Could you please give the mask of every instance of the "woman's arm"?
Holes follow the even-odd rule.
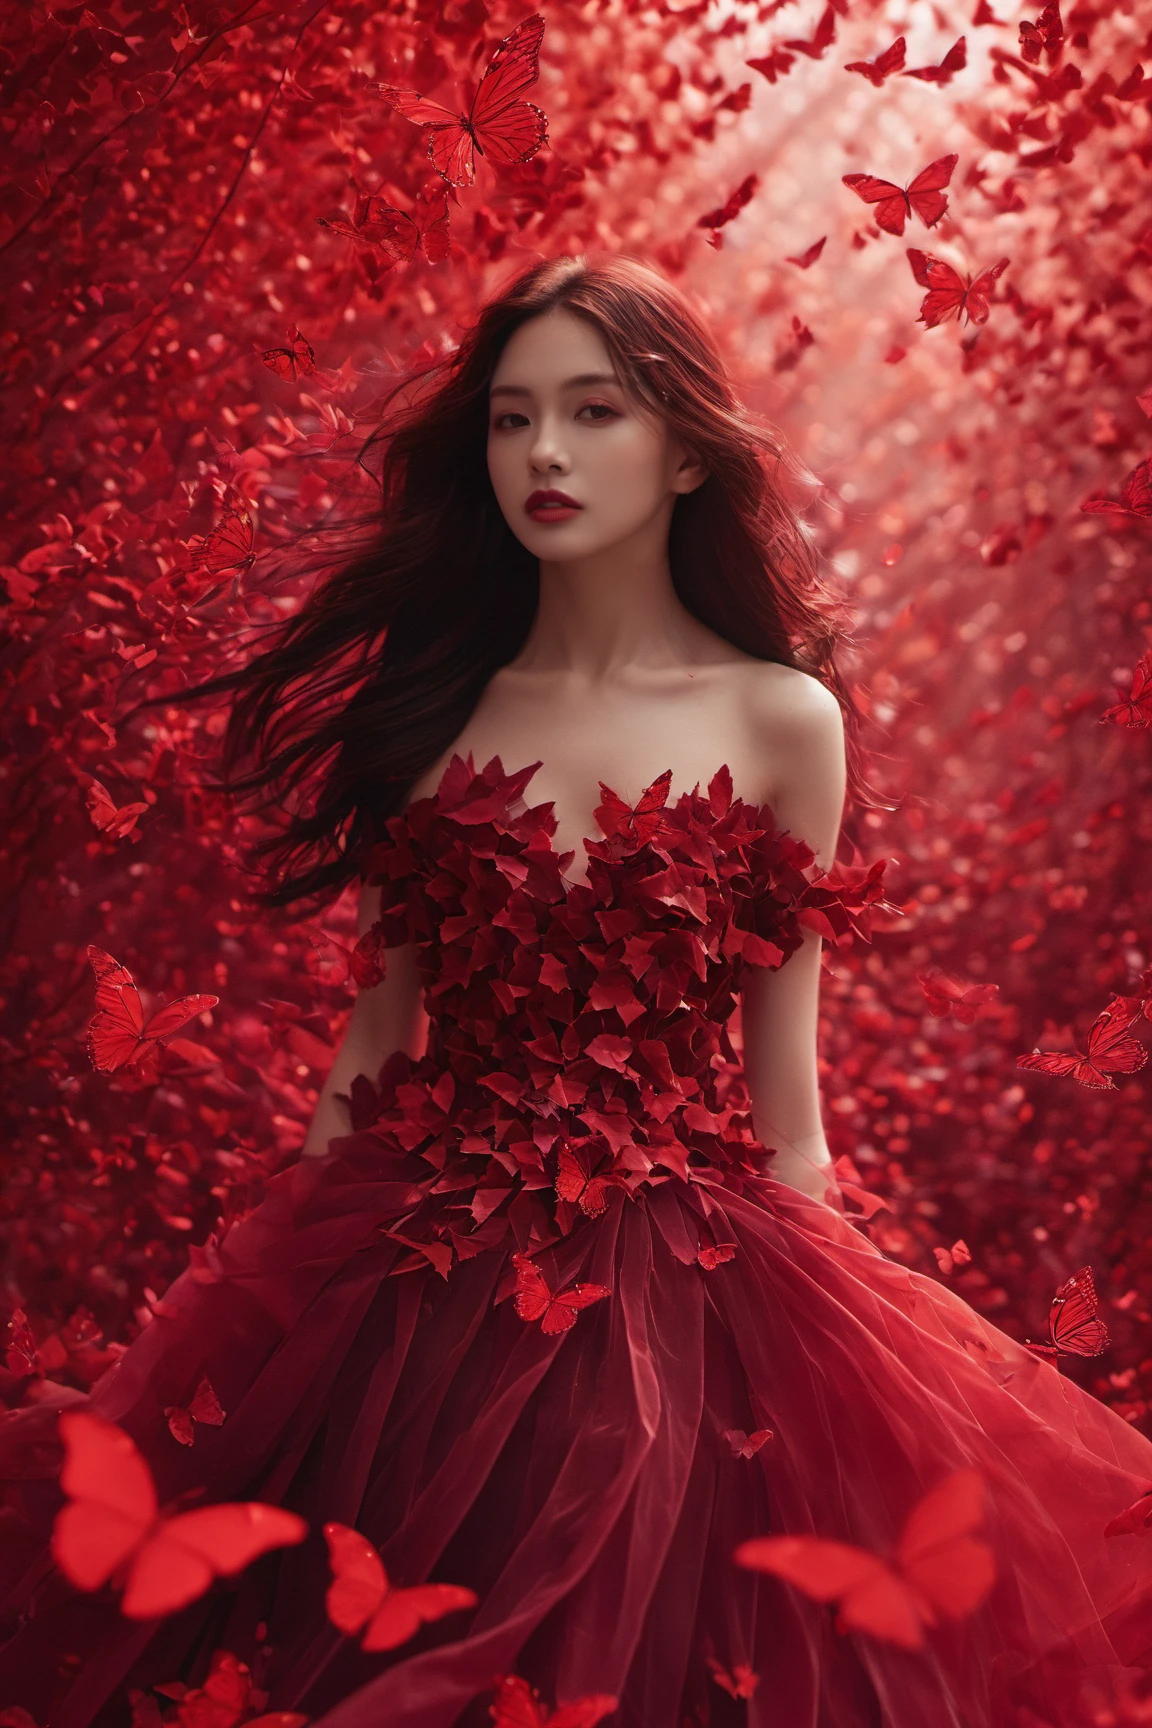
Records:
[[[301,1151],[301,1156],[324,1156],[330,1139],[352,1133],[347,1107],[336,1100],[335,1093],[347,1093],[357,1073],[374,1079],[384,1059],[400,1048],[417,1057],[423,1050],[427,1027],[413,945],[409,944],[387,950],[385,979],[377,987],[360,990],[342,1043],[318,1099],[316,1109]],[[358,911],[358,935],[363,935],[379,916],[380,888],[363,886]]]
[[[806,931],[801,946],[778,971],[751,966],[746,969],[742,1003],[745,1068],[756,1138],[778,1152],[770,1167],[771,1175],[821,1200],[832,1181],[831,1162],[821,1119],[817,1056],[821,937]],[[826,687],[801,672],[783,680],[775,676],[761,687],[757,723],[768,759],[778,763],[770,803],[781,828],[808,842],[822,866],[831,868],[842,814],[846,779],[843,722],[839,705]]]

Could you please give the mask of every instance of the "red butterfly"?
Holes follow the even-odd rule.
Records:
[[[306,1728],[309,1718],[298,1712],[273,1712],[253,1719],[248,1713],[262,1693],[254,1693],[249,1666],[229,1651],[217,1649],[212,1654],[209,1672],[202,1687],[190,1688],[183,1682],[153,1684],[151,1690],[178,1702],[175,1714],[167,1719],[174,1728],[236,1728],[243,1722],[243,1728]],[[133,1709],[133,1728],[145,1728],[146,1723],[161,1724],[159,1714],[146,1716]]]
[[[806,270],[820,257],[828,236],[823,236],[801,255],[797,256],[787,255],[785,260],[791,262]]]
[[[750,1699],[755,1693],[759,1680],[759,1676],[748,1663],[737,1663],[731,1672],[727,1669],[710,1653],[706,1653],[704,1659],[710,1675],[718,1685],[734,1699]]]
[[[134,802],[118,808],[103,783],[92,777],[86,792],[86,806],[94,825],[113,839],[123,838],[134,830],[138,817],[149,809],[146,802]]]
[[[862,74],[876,87],[880,87],[889,76],[904,67],[906,48],[905,37],[899,36],[894,43],[874,60],[849,63],[843,69]]]
[[[953,153],[932,162],[914,178],[907,188],[901,188],[888,181],[866,174],[843,175],[841,180],[865,202],[876,206],[875,221],[880,228],[895,235],[903,235],[906,220],[915,213],[928,228],[934,226],[947,210],[947,200],[942,189],[948,185],[958,160],[958,154]]]
[[[1137,1501],[1110,1520],[1104,1528],[1104,1537],[1110,1537],[1122,1534],[1138,1534],[1152,1530],[1152,1486]]]
[[[351,224],[340,219],[317,218],[317,223],[340,236],[383,252],[390,266],[399,262],[410,262],[421,247],[430,263],[439,263],[448,257],[450,249],[447,194],[441,186],[435,193],[419,193],[411,214],[389,204],[378,194],[358,196],[355,215]]]
[[[1121,486],[1121,497],[1119,501],[1107,499],[1089,499],[1080,505],[1080,510],[1085,513],[1115,514],[1141,520],[1152,519],[1152,456],[1140,462],[1125,478]]]
[[[940,85],[948,84],[956,72],[964,69],[967,63],[966,38],[962,36],[952,46],[938,65],[906,70],[902,75],[909,76]]]
[[[987,321],[989,310],[988,297],[994,283],[1009,263],[1008,257],[1004,257],[965,283],[950,263],[913,248],[907,248],[907,254],[916,282],[930,290],[921,305],[917,321],[922,321],[928,329],[954,314],[959,322],[962,314],[967,322],[983,323]]]
[[[779,76],[786,75],[794,63],[795,56],[787,53],[783,49],[775,48],[767,56],[749,60],[745,64],[765,76],[770,83],[775,85]]]
[[[812,39],[789,39],[784,42],[784,48],[796,51],[814,59],[822,59],[827,48],[835,42],[835,6],[828,3],[818,23]]]
[[[610,1172],[600,1175],[589,1174],[566,1141],[561,1141],[558,1157],[558,1171],[555,1187],[558,1198],[578,1205],[587,1216],[594,1217],[601,1216],[607,1208],[607,1197],[610,1187],[619,1185],[621,1179]]]
[[[490,1714],[497,1728],[592,1728],[617,1708],[617,1698],[606,1695],[589,1695],[549,1711],[540,1702],[539,1695],[525,1680],[514,1674],[497,1678],[495,1699],[490,1709]]]
[[[1038,1355],[1056,1357],[1061,1354],[1072,1354],[1086,1357],[1101,1354],[1107,1347],[1109,1336],[1106,1326],[1097,1316],[1098,1300],[1090,1267],[1083,1267],[1060,1285],[1051,1302],[1049,1317],[1049,1342],[1035,1343],[1025,1340],[1026,1346]]]
[[[672,774],[670,769],[659,776],[644,792],[635,808],[629,806],[603,782],[599,782],[603,803],[593,812],[606,838],[625,837],[635,849],[647,843],[658,833],[662,825],[662,811],[668,798]]]
[[[734,1457],[752,1458],[768,1440],[774,1437],[774,1430],[766,1428],[749,1433],[742,1430],[734,1430],[724,1431],[723,1437],[730,1447]]]
[[[599,1285],[578,1283],[558,1292],[552,1292],[538,1266],[527,1256],[517,1253],[512,1255],[512,1263],[518,1272],[515,1305],[518,1316],[526,1322],[540,1320],[543,1333],[551,1335],[568,1330],[574,1325],[577,1312],[611,1295],[610,1289]]]
[[[191,569],[202,570],[213,576],[228,574],[231,570],[241,573],[255,562],[254,542],[255,536],[254,524],[248,510],[241,506],[231,505],[219,524],[207,536],[197,537],[192,544]]]
[[[699,1247],[696,1258],[698,1263],[706,1271],[714,1271],[722,1264],[732,1261],[736,1253],[736,1245],[732,1243],[712,1244]]]
[[[924,1646],[923,1628],[937,1625],[940,1613],[957,1618],[973,1611],[987,1595],[996,1576],[994,1555],[988,1543],[969,1533],[982,1519],[983,1478],[978,1470],[966,1467],[955,1472],[920,1501],[908,1517],[891,1560],[843,1542],[808,1535],[760,1538],[740,1544],[734,1557],[739,1564],[776,1575],[795,1585],[818,1602],[839,1601],[838,1630],[866,1632],[912,1650]]]
[[[86,1412],[63,1412],[58,1419],[66,1455],[59,1483],[70,1499],[56,1517],[51,1542],[52,1555],[61,1572],[79,1589],[93,1591],[117,1574],[125,1574],[121,1611],[129,1619],[148,1619],[172,1612],[201,1597],[216,1577],[235,1574],[264,1552],[303,1541],[309,1527],[304,1519],[284,1509],[256,1502],[210,1505],[168,1516],[160,1512],[151,1471],[130,1437],[120,1428]]]
[[[187,1407],[175,1406],[165,1407],[164,1411],[171,1433],[181,1444],[192,1446],[194,1442],[193,1421],[214,1426],[221,1426],[227,1417],[206,1375],[202,1376]]]
[[[932,1249],[941,1272],[949,1273],[957,1266],[969,1264],[972,1258],[971,1252],[963,1239],[957,1239],[949,1249],[937,1246]]]
[[[377,85],[373,87],[408,121],[429,128],[428,154],[436,170],[453,186],[471,185],[475,175],[475,154],[486,155],[496,164],[509,165],[529,160],[547,140],[547,116],[521,94],[537,80],[539,51],[546,21],[537,13],[523,21],[501,42],[480,81],[467,115],[457,115],[413,90]]]
[[[205,994],[182,996],[157,1011],[145,1025],[138,989],[129,971],[106,952],[89,943],[86,952],[96,974],[96,1011],[88,1029],[87,1050],[94,1069],[109,1073],[129,1064],[138,1064],[144,1071],[155,1064],[160,1046],[198,1014],[217,1005],[219,997]]]
[[[757,174],[749,174],[730,196],[724,205],[709,212],[697,219],[696,226],[715,230],[731,222],[749,202],[756,192],[759,182]]]
[[[1062,1077],[1071,1077],[1084,1086],[1094,1089],[1116,1089],[1112,1074],[1129,1074],[1139,1071],[1147,1061],[1147,1050],[1134,1038],[1126,1035],[1128,1029],[1144,1010],[1141,997],[1114,996],[1089,1030],[1086,1055],[1076,1052],[1068,1055],[1036,1050],[1031,1054],[1017,1057],[1017,1067]]]
[[[280,378],[294,380],[302,374],[308,374],[315,370],[315,352],[296,326],[290,326],[287,332],[288,346],[269,349],[262,354],[263,363]]]
[[[993,1000],[999,992],[996,984],[969,984],[946,973],[937,967],[925,973],[917,975],[917,980],[924,994],[928,1011],[933,1017],[945,1017],[950,1015],[961,1024],[970,1025],[974,1023],[980,1008]]]
[[[326,1608],[330,1622],[345,1634],[354,1634],[365,1628],[360,1647],[366,1652],[393,1649],[409,1640],[422,1624],[435,1621],[452,1612],[477,1605],[478,1597],[470,1590],[461,1586],[433,1583],[397,1589],[391,1585],[377,1550],[359,1531],[334,1521],[323,1525],[334,1579],[326,1594]]]
[[[1130,691],[1122,696],[1119,703],[1105,711],[1101,718],[1101,723],[1109,722],[1117,725],[1143,728],[1152,725],[1152,650],[1142,656],[1135,669]]]

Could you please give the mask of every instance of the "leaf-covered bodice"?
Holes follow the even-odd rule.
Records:
[[[741,1069],[728,1032],[744,965],[779,967],[797,949],[806,925],[833,939],[863,928],[864,909],[879,897],[881,866],[832,879],[815,867],[809,846],[778,830],[770,811],[733,796],[730,772],[722,766],[703,795],[697,789],[668,804],[669,771],[631,809],[606,787],[596,815],[605,838],[586,841],[587,882],[565,877],[574,854],[555,851],[553,805],[528,806],[522,796],[539,763],[506,775],[498,757],[481,770],[456,755],[435,791],[392,818],[370,858],[369,880],[381,886],[381,918],[357,948],[360,982],[374,983],[385,947],[414,942],[430,1024],[426,1053],[418,1061],[399,1054],[386,1061],[374,1086],[360,1076],[352,1089],[353,1128],[411,1155],[410,1168],[427,1174],[412,1221],[417,1240],[433,1236],[465,1254],[513,1236],[522,1248],[551,1239],[613,1199],[668,1180],[724,1182],[764,1171],[765,1151],[753,1138]]]

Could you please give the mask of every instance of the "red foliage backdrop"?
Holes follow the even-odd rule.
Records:
[[[1152,958],[1152,705],[1114,709],[1152,643],[1148,573],[1152,234],[1146,187],[1152,160],[1152,36],[1135,0],[1001,12],[983,0],[959,23],[926,0],[786,9],[786,1],[549,0],[536,100],[548,116],[549,142],[534,158],[448,192],[448,246],[411,249],[342,231],[386,205],[431,219],[441,190],[420,130],[391,110],[375,86],[400,82],[452,103],[520,16],[486,0],[317,0],[284,6],[29,1],[0,25],[3,473],[0,846],[4,1299],[12,1320],[0,1393],[9,1406],[92,1381],[144,1324],[170,1278],[295,1155],[350,1009],[354,895],[304,917],[254,912],[244,846],[257,830],[205,786],[224,715],[179,693],[246,651],[251,632],[299,604],[298,536],[370,496],[355,456],[395,371],[450,344],[488,290],[529,259],[592,247],[654,257],[707,305],[747,398],[777,422],[814,472],[807,519],[859,609],[856,682],[895,809],[854,816],[849,833],[870,856],[887,855],[902,915],[885,920],[872,947],[833,952],[822,1040],[833,1146],[882,1205],[864,1227],[895,1258],[943,1277],[1014,1336],[1040,1337],[1053,1289],[1078,1265],[1093,1265],[1112,1339],[1107,1355],[1067,1369],[1152,1433],[1152,1206],[1147,1074],[1118,1075],[1108,1090],[1017,1068],[1020,1053],[1078,1048],[1113,993],[1136,995]],[[186,991],[220,998],[163,1051],[157,1071],[95,1072],[84,1042],[93,1011],[92,943],[131,969],[149,1009]],[[954,153],[941,218],[894,223],[842,178],[875,174],[899,186]],[[922,252],[960,284],[1006,259],[978,303],[932,323]],[[981,988],[959,1017],[918,981],[934,967]],[[1126,511],[1081,509],[1131,480]],[[135,701],[161,692],[171,704],[131,718]]]

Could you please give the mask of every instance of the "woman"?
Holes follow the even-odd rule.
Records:
[[[820,1122],[815,1040],[821,939],[862,928],[876,872],[831,873],[846,782],[845,697],[831,657],[837,630],[806,539],[772,480],[773,441],[738,408],[715,347],[685,298],[644,265],[563,259],[533,267],[490,303],[388,443],[383,540],[318,591],[275,648],[241,675],[227,760],[258,743],[265,756],[248,789],[332,755],[314,812],[289,820],[275,904],[361,879],[358,1001],[297,1165],[273,1180],[265,1203],[166,1294],[163,1311],[86,1403],[130,1434],[151,1465],[161,1499],[258,1500],[299,1512],[310,1534],[162,1620],[124,1621],[112,1592],[82,1594],[54,1571],[42,1543],[61,1500],[51,1412],[22,1412],[0,1430],[0,1461],[9,1480],[10,1640],[0,1653],[0,1703],[21,1703],[51,1728],[123,1723],[129,1686],[203,1681],[214,1649],[259,1667],[270,1710],[299,1710],[327,1728],[430,1728],[543,1720],[525,1689],[573,1707],[561,1720],[652,1728],[744,1722],[782,1728],[1080,1728],[1139,1666],[1147,1641],[1152,1572],[1139,1536],[1104,1537],[1104,1525],[1152,1483],[1152,1445],[937,1283],[890,1262],[844,1218]],[[327,1523],[354,1527],[380,1551],[394,1586],[460,1586],[455,1606],[394,1650],[367,1653],[325,1613]],[[865,1632],[836,1589],[736,1562],[737,1548],[768,1534],[831,1539],[865,1553]],[[163,1415],[205,1375],[228,1415],[187,1449],[173,1443]],[[908,1515],[929,1504],[927,1542],[914,1565]]]

